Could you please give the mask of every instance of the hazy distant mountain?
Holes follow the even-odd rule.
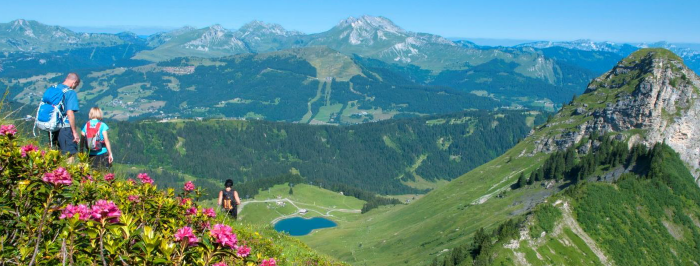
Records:
[[[112,46],[124,44],[134,41],[136,35],[127,33],[117,35],[113,34],[85,33],[76,33],[66,28],[58,26],[51,26],[40,23],[36,21],[19,19],[6,23],[0,23],[0,51],[5,52],[45,52],[75,48],[105,46]]]
[[[568,42],[550,42],[546,41],[526,43],[515,46],[518,47],[531,47],[541,49],[555,47],[563,47],[569,49],[588,51],[595,51],[610,52],[618,54],[624,57],[641,48],[664,48],[670,50],[681,57],[689,68],[697,72],[700,72],[700,45],[686,44],[675,44],[666,42],[644,43],[629,44],[627,43],[600,42],[596,42],[589,40],[582,39]]]
[[[149,45],[155,46],[155,49],[139,53],[134,59],[143,59],[153,61],[159,61],[179,57],[187,57],[191,56],[211,58],[250,52],[250,50],[244,42],[235,36],[233,32],[217,24],[212,26],[200,29],[195,29],[188,27],[182,28],[175,31],[156,35],[149,39]]]
[[[235,36],[244,42],[251,51],[256,53],[265,52],[276,51],[291,48],[291,47],[304,45],[304,41],[302,39],[305,34],[297,31],[289,31],[285,29],[279,24],[267,23],[259,21],[253,21],[246,24],[236,31],[234,33]]]
[[[562,47],[570,49],[582,50],[587,51],[597,51],[612,52],[625,55],[633,52],[639,48],[628,44],[619,44],[611,42],[596,42],[589,40],[585,39],[581,39],[568,42],[558,42],[544,41],[520,44],[515,47],[531,47],[540,49],[554,47]]]

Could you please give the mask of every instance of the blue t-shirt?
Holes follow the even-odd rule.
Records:
[[[70,110],[77,112],[79,111],[79,104],[77,94],[73,89],[69,89],[64,95],[63,100],[63,107],[61,111],[62,115],[63,115],[64,119],[63,127],[70,127],[70,123],[67,115],[67,111]],[[61,90],[68,88],[65,84],[57,84],[57,88]]]
[[[103,132],[106,132],[109,128],[107,124],[96,119],[91,119],[91,120],[87,122],[85,126],[82,128],[82,132],[86,134],[87,136],[87,127],[89,124],[90,128],[95,128],[98,122],[101,122],[100,129],[99,127],[98,134],[98,138],[100,141],[104,141],[104,137]],[[101,148],[103,149],[101,150],[96,152],[91,150],[89,155],[100,155],[104,154],[108,152],[106,146]]]

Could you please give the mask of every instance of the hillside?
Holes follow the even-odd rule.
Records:
[[[2,246],[0,250],[0,263],[31,265],[87,265],[92,264],[113,265],[117,262],[134,265],[190,265],[195,264],[242,265],[278,263],[282,265],[312,264],[317,265],[344,265],[315,253],[297,240],[268,228],[230,221],[224,214],[202,207],[197,199],[202,195],[199,188],[185,186],[185,191],[176,195],[172,190],[158,190],[147,173],[138,174],[136,182],[132,176],[120,176],[91,169],[82,156],[79,163],[68,164],[58,151],[40,148],[19,138],[15,125],[3,123],[0,133],[0,162],[2,169],[0,184],[0,227]]]
[[[326,217],[337,223],[344,222],[349,219],[354,219],[360,215],[361,209],[365,202],[356,198],[306,184],[297,184],[291,187],[292,194],[289,193],[290,189],[290,183],[275,186],[267,190],[262,192],[254,198],[249,200],[244,200],[239,208],[239,217],[247,222],[261,224],[272,224],[284,218],[295,217]],[[305,209],[309,212],[303,214],[299,213],[299,209]]]
[[[398,257],[407,265],[428,264],[438,255],[447,255],[450,250],[473,241],[474,233],[483,227],[490,231],[509,219],[521,217],[539,203],[567,186],[568,181],[561,181],[552,186],[539,186],[543,181],[526,189],[512,189],[521,174],[528,176],[546,161],[549,152],[566,149],[577,143],[584,148],[575,150],[583,155],[595,149],[596,143],[589,141],[590,134],[614,136],[618,139],[650,144],[668,138],[667,143],[673,148],[673,135],[664,130],[676,128],[674,124],[697,117],[692,110],[698,106],[692,99],[697,96],[697,76],[686,68],[680,59],[668,51],[660,49],[645,49],[635,53],[620,62],[616,68],[592,82],[587,93],[577,98],[527,138],[501,156],[452,181],[447,185],[432,191],[414,203],[382,211],[371,212],[361,219],[345,226],[344,230],[324,230],[302,239],[313,247],[353,264],[394,265]],[[661,95],[658,100],[670,105],[659,105],[648,113],[653,117],[666,113],[667,120],[653,119],[654,123],[629,123],[630,127],[604,127],[605,118],[596,118],[598,114],[619,114],[613,122],[635,117],[623,112],[627,97],[633,97],[631,102],[642,106],[650,99],[657,99],[656,95]],[[680,159],[692,167],[690,161],[683,158],[694,152],[692,146],[679,146],[673,149],[681,153]],[[686,108],[661,111],[675,104],[685,104]],[[344,239],[344,244],[331,244],[333,239]],[[598,131],[583,125],[600,125]],[[668,126],[662,127],[655,123],[661,123]],[[687,98],[676,98],[683,94]]]
[[[101,106],[105,111],[105,117],[117,120],[145,118],[202,117],[261,118],[266,120],[310,123],[315,124],[350,124],[388,119],[400,114],[430,114],[454,112],[469,109],[491,109],[508,104],[491,98],[478,96],[470,92],[439,86],[424,85],[412,82],[393,72],[382,69],[369,70],[351,58],[327,48],[318,47],[289,50],[263,54],[247,54],[215,59],[177,59],[154,64],[114,68],[99,68],[82,75],[84,85],[79,91],[80,100],[87,106]],[[10,99],[22,104],[35,103],[48,84],[59,82],[62,75],[54,73],[23,78],[0,79],[4,83],[10,87]]]
[[[513,239],[504,239],[503,244],[494,246],[495,264],[499,261],[521,265],[575,264],[586,265],[684,265],[698,263],[700,251],[695,243],[700,236],[700,225],[698,221],[700,197],[700,189],[692,182],[693,178],[676,152],[668,146],[660,144],[647,154],[631,162],[638,171],[623,174],[615,183],[601,182],[586,182],[569,189],[563,194],[542,205]],[[640,168],[649,171],[641,175]],[[600,168],[615,169],[608,166]]]
[[[381,194],[404,194],[421,192],[439,180],[450,180],[498,155],[526,136],[532,126],[544,120],[541,114],[518,111],[489,112],[485,111],[468,111],[449,115],[433,116],[394,120],[350,126],[316,126],[260,121],[240,121],[222,120],[124,123],[110,124],[117,132],[113,135],[115,143],[123,143],[115,146],[116,161],[127,165],[155,167],[165,167],[174,172],[180,172],[217,183],[228,178],[240,183],[292,172],[297,172],[310,181],[323,182],[327,185],[342,184]]]

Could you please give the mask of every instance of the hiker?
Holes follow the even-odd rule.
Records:
[[[81,136],[78,132],[78,128],[75,123],[75,113],[79,111],[79,106],[77,94],[75,90],[80,84],[80,77],[75,73],[69,73],[66,77],[62,84],[55,85],[48,88],[44,94],[36,115],[35,128],[48,132],[52,146],[57,145],[62,154],[69,154],[68,162],[72,163],[74,159],[74,155],[78,152],[78,144]]]
[[[102,121],[103,113],[99,107],[92,107],[89,112],[89,120],[82,129],[82,135],[87,139],[86,143],[89,151],[89,156],[92,167],[96,169],[101,168],[101,169],[110,168],[113,161],[113,155],[111,146],[108,135],[109,126]]]
[[[225,181],[225,189],[220,191],[218,200],[218,204],[230,215],[232,216],[234,220],[237,220],[237,206],[240,205],[240,199],[237,191],[233,190],[232,185],[233,187],[233,180],[229,179]]]

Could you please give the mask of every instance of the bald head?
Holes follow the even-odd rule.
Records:
[[[75,89],[80,83],[80,79],[78,75],[75,73],[69,73],[66,77],[63,83],[65,85],[71,88],[71,89]]]

